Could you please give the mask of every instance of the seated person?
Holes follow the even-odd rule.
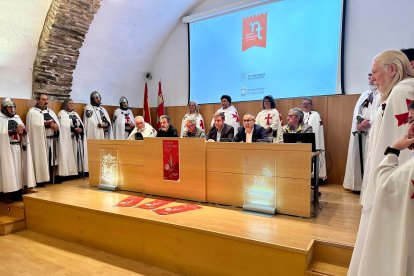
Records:
[[[234,128],[228,124],[224,123],[225,119],[225,114],[222,112],[216,112],[213,117],[214,119],[214,125],[207,134],[206,136],[206,140],[210,142],[218,142],[223,138],[229,139],[230,141],[233,140],[234,136]]]
[[[178,133],[176,128],[173,127],[170,123],[170,116],[166,115],[161,115],[160,118],[161,128],[159,129],[156,137],[178,137]]]
[[[205,132],[201,129],[196,126],[197,122],[196,118],[192,116],[191,116],[187,118],[185,124],[186,126],[184,132],[182,136],[184,138],[205,138]]]
[[[258,140],[266,141],[270,142],[267,135],[266,130],[262,127],[256,124],[255,123],[255,118],[252,114],[248,113],[246,113],[243,117],[243,127],[239,127],[238,131],[236,135],[233,140],[235,142],[245,142],[249,143],[254,142],[258,142]]]
[[[142,116],[138,116],[133,120],[135,120],[135,124],[136,126],[129,136],[127,140],[139,140],[143,138],[144,137],[156,137],[157,133],[157,131],[149,124],[145,122],[143,117]]]
[[[312,133],[313,131],[311,126],[303,123],[304,115],[303,111],[299,108],[293,108],[289,110],[287,117],[288,123],[284,126],[283,127],[283,132],[286,133]]]

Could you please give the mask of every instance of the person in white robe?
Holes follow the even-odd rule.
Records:
[[[186,129],[186,121],[191,117],[195,118],[197,123],[196,122],[196,127],[204,131],[205,131],[205,124],[202,116],[199,112],[199,107],[197,103],[193,101],[190,101],[188,105],[188,111],[184,116],[182,120],[181,127],[180,137],[183,137],[184,133],[184,132]]]
[[[85,127],[78,113],[74,111],[74,104],[72,98],[66,98],[63,102],[62,109],[58,114],[58,118],[61,126],[60,131],[60,154],[65,156],[66,162],[59,166],[59,176],[66,176],[82,174],[89,171],[88,168],[87,143],[85,135]]]
[[[271,95],[267,95],[263,99],[262,107],[263,105],[263,110],[258,113],[256,117],[256,124],[260,125],[266,130],[269,140],[274,142],[272,143],[277,143],[281,142],[282,138],[283,131],[281,122],[280,118],[280,114],[276,108],[276,105],[274,99]]]
[[[113,116],[113,125],[114,139],[119,140],[126,140],[129,136],[135,126],[134,120],[134,116],[132,111],[129,107],[128,101],[126,97],[122,96],[119,101],[120,107],[115,110]]]
[[[0,191],[5,194],[6,203],[22,199],[21,197],[23,192],[31,191],[33,190],[27,190],[35,187],[36,183],[31,153],[30,145],[28,141],[26,128],[19,116],[16,113],[16,106],[14,102],[11,98],[4,98],[1,105],[0,121],[1,119],[0,128],[1,135],[0,140],[0,146],[1,150],[0,157]]]
[[[129,136],[127,140],[139,140],[145,137],[156,137],[157,133],[157,131],[149,124],[145,122],[143,117],[142,116],[138,116],[136,117],[135,118],[135,124],[136,126]]]
[[[369,174],[365,174],[361,194],[361,201],[362,205],[361,218],[356,242],[349,270],[349,275],[357,275],[362,253],[365,245],[367,229],[370,221],[371,213],[377,189],[377,183],[374,172],[383,158],[383,154],[386,147],[393,143],[397,138],[403,136],[407,130],[407,119],[408,115],[407,106],[410,101],[414,100],[414,70],[411,66],[408,59],[401,51],[395,50],[388,50],[379,54],[374,58],[372,68],[372,79],[381,94],[381,106],[377,109],[375,121],[370,134],[367,164],[365,167],[369,166]],[[408,160],[410,154],[410,150],[402,150],[398,158],[400,165]]]
[[[101,106],[101,96],[97,91],[93,91],[90,96],[90,104],[86,105],[84,109],[84,121],[86,135],[87,139],[114,139],[112,130],[110,117],[108,113],[105,108]]]
[[[53,181],[57,182],[55,177],[56,175],[56,166],[65,162],[65,157],[58,155],[59,141],[59,134],[60,125],[57,117],[54,111],[48,108],[48,96],[44,94],[36,94],[36,104],[34,107],[30,108],[27,114],[26,120],[30,144],[32,145],[31,149],[35,172],[36,182],[38,187],[44,187],[45,182]]]
[[[376,109],[377,109],[379,105],[380,95],[371,78],[372,74],[368,73],[369,85],[369,89],[362,93],[357,102],[354,109],[348,151],[348,155],[343,185],[344,188],[354,191],[361,191],[364,165],[366,164],[366,155],[371,127],[374,122]]]
[[[410,128],[407,135],[405,135],[396,141],[389,147],[385,151],[385,157],[381,162],[375,172],[375,178],[377,185],[376,194],[373,205],[371,218],[367,230],[366,239],[361,256],[359,268],[357,272],[351,275],[363,276],[368,275],[384,276],[393,275],[414,275],[414,222],[413,218],[414,214],[414,157],[402,164],[399,164],[399,155],[401,151],[407,149],[414,150],[414,100],[410,106],[408,121]]]
[[[323,123],[321,117],[319,113],[313,110],[312,99],[308,98],[304,98],[302,102],[302,110],[304,113],[304,124],[312,126],[313,133],[315,133],[315,144],[316,150],[320,151],[319,158],[319,178],[323,180],[327,180],[327,174],[325,150],[324,135],[324,130]]]
[[[223,112],[225,115],[225,121],[226,123],[234,128],[234,135],[236,135],[238,130],[240,126],[239,117],[237,110],[233,105],[231,105],[232,100],[230,96],[228,95],[222,95],[221,98],[221,108],[220,108],[215,112],[218,113]],[[211,128],[214,124],[214,118],[213,116],[211,123]]]

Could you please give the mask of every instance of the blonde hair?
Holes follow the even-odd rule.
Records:
[[[187,114],[191,114],[190,111],[190,104],[194,104],[196,106],[195,111],[195,113],[199,114],[199,108],[198,104],[194,101],[189,101],[188,106],[187,104],[188,108]]]
[[[411,66],[410,62],[405,54],[398,50],[388,50],[380,53],[374,57],[374,61],[382,65],[385,70],[387,70],[389,66],[393,64],[396,68],[397,71],[392,80],[387,86],[384,91],[380,91],[381,93],[381,100],[384,101],[388,98],[392,90],[396,84],[405,79],[409,77],[414,77],[414,70]]]

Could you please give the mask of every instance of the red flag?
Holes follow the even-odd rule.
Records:
[[[143,109],[143,113],[144,121],[148,123],[149,124],[151,124],[151,119],[149,106],[148,99],[148,90],[147,83],[145,83],[144,100]]]
[[[158,130],[161,126],[160,119],[160,116],[165,115],[164,101],[161,86],[161,82],[159,82],[158,96],[158,100],[157,102],[158,106],[157,111],[157,122]]]

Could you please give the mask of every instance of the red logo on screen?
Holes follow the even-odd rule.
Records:
[[[261,14],[249,17],[243,18],[242,42],[242,52],[248,49],[251,47],[256,46],[266,48],[267,21],[267,13],[263,13],[265,14]]]

